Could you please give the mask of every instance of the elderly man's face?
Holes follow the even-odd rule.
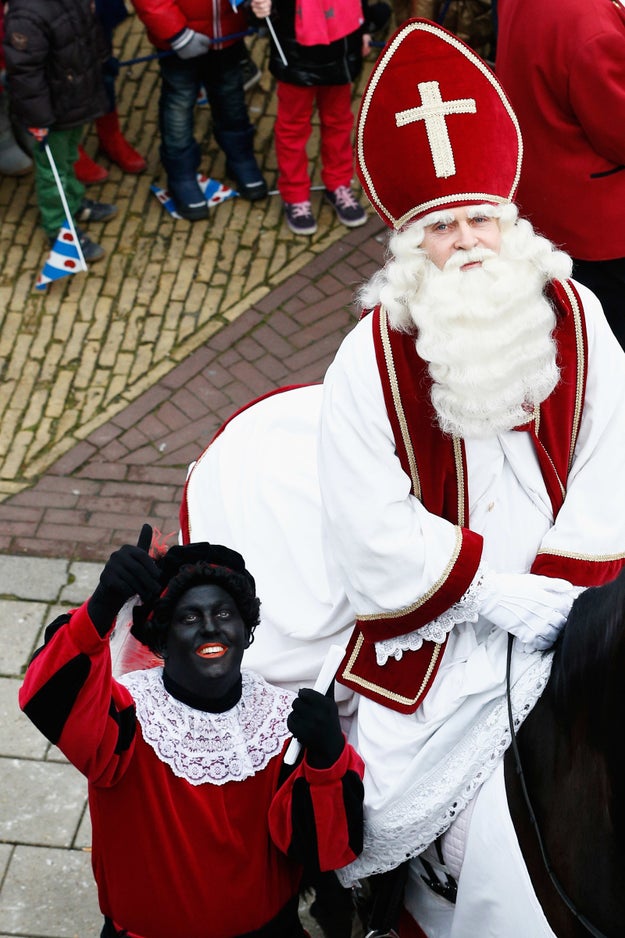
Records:
[[[458,252],[466,252],[474,248],[485,248],[499,254],[501,239],[501,232],[497,219],[477,213],[475,209],[470,207],[459,207],[452,211],[442,220],[425,228],[421,247],[435,266],[442,269],[450,258]],[[467,270],[474,266],[480,266],[480,261],[461,266],[462,270]]]
[[[217,698],[228,692],[238,680],[243,654],[249,643],[247,629],[235,602],[228,592],[216,584],[201,584],[190,588],[176,603],[167,636],[164,667],[168,675],[179,685],[191,693],[205,697]]]

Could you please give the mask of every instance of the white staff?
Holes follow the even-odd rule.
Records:
[[[313,689],[323,694],[327,692],[334,678],[344,656],[346,650],[341,646],[335,645],[331,645],[327,653],[316,681]],[[286,764],[291,765],[295,764],[301,750],[301,745],[297,739],[293,738],[288,747],[283,760]]]
[[[270,17],[271,11],[271,0],[252,0],[251,8],[255,15],[259,18],[264,20],[284,66],[288,67],[288,62],[277,36]]]

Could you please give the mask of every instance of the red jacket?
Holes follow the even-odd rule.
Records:
[[[149,39],[159,49],[170,49],[169,41],[187,27],[204,34],[213,39],[244,32],[249,25],[246,15],[240,11],[235,12],[229,0],[131,0],[139,17],[146,27]],[[214,45],[218,49],[231,45],[235,40]]]
[[[576,258],[586,260],[604,260],[625,257],[625,226],[623,219],[625,193],[625,8],[611,0],[498,0],[499,25],[496,70],[519,119],[524,145],[524,156],[517,202],[536,228]]]

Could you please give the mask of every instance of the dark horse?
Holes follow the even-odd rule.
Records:
[[[594,927],[596,933],[612,938],[625,935],[625,760],[621,736],[625,719],[625,570],[613,582],[585,591],[575,602],[555,652],[551,676],[546,689],[517,734],[522,771],[550,867],[573,905]],[[505,778],[510,811],[532,883],[549,924],[559,938],[584,938],[592,933],[571,912],[550,880],[522,792],[511,749],[505,757]]]

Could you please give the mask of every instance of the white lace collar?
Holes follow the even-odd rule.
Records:
[[[197,710],[172,697],[163,686],[161,666],[125,674],[118,679],[130,691],[135,703],[136,713],[144,738],[161,761],[169,766],[175,775],[194,785],[206,783],[220,785],[233,781],[241,781],[261,771],[280,750],[289,734],[286,723],[294,695],[290,692],[269,685],[253,671],[242,670],[242,699],[231,709],[222,713],[211,713]]]

